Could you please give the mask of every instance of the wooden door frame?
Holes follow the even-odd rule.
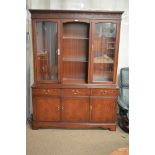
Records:
[[[36,122],[38,121],[39,122],[36,117],[37,117],[37,110],[36,105],[37,107],[36,103],[37,104],[35,100],[37,98],[42,98],[46,100],[47,99],[53,100],[54,99],[58,99],[59,101],[58,105],[59,105],[60,108],[61,106],[61,98],[57,96],[43,96],[39,95],[37,96],[33,96],[32,99],[33,113],[33,121],[37,121]],[[52,121],[55,122],[61,122],[61,107],[58,112],[59,116],[58,115],[59,119],[58,121]]]
[[[88,117],[87,115],[87,121],[83,121],[85,122],[89,122],[90,118],[89,114],[90,116],[90,107],[89,109],[90,105],[90,101],[89,96],[75,96],[77,97],[73,96],[64,96],[62,97],[61,98],[61,105],[62,109],[64,108],[63,101],[63,99],[74,99],[72,100],[77,99],[79,99],[80,100],[84,98],[88,100],[87,107],[88,105],[88,115],[87,113]],[[61,112],[61,122],[68,122],[63,119],[64,114],[63,116],[63,110]],[[79,121],[76,121],[72,123],[79,123],[82,121],[77,122]]]
[[[91,44],[92,44],[90,52],[90,68],[89,72],[90,76],[89,79],[90,83],[97,84],[115,84],[117,79],[117,75],[118,59],[119,48],[120,34],[120,29],[121,21],[119,20],[108,20],[102,19],[104,20],[92,20],[91,22],[92,26],[90,27],[92,27],[91,36]],[[116,45],[114,53],[114,62],[113,67],[114,65],[113,76],[113,81],[96,82],[93,82],[93,57],[94,53],[93,49],[94,47],[93,42],[94,44],[94,40],[95,24],[97,23],[111,23],[116,24],[116,37],[115,41],[117,43],[115,43]]]
[[[99,96],[91,96],[90,99],[90,109],[89,122],[92,123],[108,123],[106,122],[102,122],[98,121],[100,122],[96,121],[92,121],[92,116],[93,106],[92,101],[93,103],[93,99],[103,99],[104,101],[108,99],[114,100],[114,103],[116,107],[115,108],[117,109],[117,98],[115,97],[110,97],[112,96],[109,97],[105,96],[107,97]],[[117,115],[117,111],[116,109],[115,112],[114,118],[116,121]]]
[[[60,20],[58,19],[48,19],[42,18],[38,19],[32,18],[32,37],[33,43],[32,41],[33,47],[33,62],[34,68],[33,66],[34,70],[34,82],[39,84],[40,83],[60,83],[60,72],[59,74],[60,70],[60,56],[58,55],[58,79],[57,81],[47,80],[38,80],[37,73],[37,42],[36,27],[36,23],[39,22],[55,22],[57,25],[57,39],[58,45],[57,43],[57,48],[60,49]]]

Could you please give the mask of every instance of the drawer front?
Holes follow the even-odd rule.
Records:
[[[114,96],[118,95],[119,91],[118,89],[91,89],[91,95],[94,96]]]
[[[33,95],[43,95],[52,96],[56,96],[60,95],[60,89],[33,89],[32,92]]]
[[[90,90],[88,89],[62,89],[62,95],[65,96],[89,96],[90,94]]]

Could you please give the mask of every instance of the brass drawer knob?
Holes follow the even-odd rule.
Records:
[[[79,91],[75,89],[72,90],[73,94],[75,94],[75,95],[79,93]]]
[[[105,94],[106,92],[107,94],[107,90],[101,90],[101,92]]]
[[[81,93],[77,90],[76,91],[77,93]]]
[[[44,93],[47,94],[48,94],[49,90],[44,89]]]

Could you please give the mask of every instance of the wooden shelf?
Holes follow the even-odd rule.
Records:
[[[63,78],[63,79],[62,83],[65,84],[82,84],[86,83],[86,80],[82,79],[77,79],[67,78]]]
[[[72,62],[89,62],[85,59],[87,58],[80,57],[82,58],[78,58],[72,57],[74,58],[63,58],[63,61]]]
[[[112,62],[94,62],[94,64],[115,64]]]
[[[114,62],[112,58],[105,54],[102,56],[94,57],[94,63],[97,63],[95,64],[100,63],[98,64],[104,63],[113,64]]]
[[[107,81],[112,81],[112,74],[106,76],[105,74],[104,76],[96,75],[93,76],[93,82]]]
[[[114,50],[116,48],[106,48],[109,50]]]
[[[74,37],[70,36],[68,37],[63,37],[63,39],[76,39],[83,40],[87,40],[89,38],[85,37]]]

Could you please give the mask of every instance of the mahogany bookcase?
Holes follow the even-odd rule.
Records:
[[[117,97],[119,93],[116,81],[117,75],[118,54],[119,46],[121,16],[123,12],[119,11],[98,11],[54,10],[30,10],[31,14],[32,22],[33,52],[34,68],[34,83],[32,86],[32,92],[33,114],[32,127],[33,129],[53,127],[74,128],[107,128],[111,130],[116,130]]]

